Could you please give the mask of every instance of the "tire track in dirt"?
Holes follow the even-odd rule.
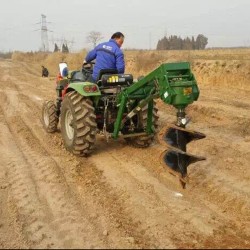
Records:
[[[11,189],[10,182],[8,176],[8,167],[3,157],[5,154],[1,150],[0,173],[0,205],[1,203],[0,210],[0,248],[7,248],[11,249],[16,248],[27,248],[27,243],[24,238],[22,234],[22,230],[16,219],[16,211],[15,206],[10,197]],[[6,140],[5,142],[6,135],[5,130],[6,124],[4,120],[3,112],[0,106],[0,149],[5,148],[6,150]]]
[[[29,130],[25,125],[20,117],[14,116],[14,111],[17,112],[22,113],[19,107],[20,101],[18,98],[18,93],[8,92],[8,98],[5,94],[4,103],[6,104],[5,108],[9,122],[8,122],[12,129],[12,133],[20,140],[18,142],[27,159],[27,163],[32,167],[33,175],[35,172],[37,186],[40,185],[39,189],[44,191],[42,192],[52,192],[53,195],[49,195],[51,196],[42,199],[51,204],[56,204],[60,209],[55,209],[55,211],[60,211],[60,214],[56,215],[59,219],[58,218],[58,223],[55,219],[52,226],[56,228],[60,228],[59,225],[68,226],[63,220],[67,220],[69,216],[74,217],[70,221],[70,231],[66,230],[58,233],[62,234],[61,238],[64,237],[64,242],[68,241],[72,246],[72,238],[79,236],[86,245],[93,248],[93,245],[87,245],[88,243],[87,236],[86,238],[82,237],[85,235],[79,235],[79,231],[80,225],[85,225],[84,228],[85,232],[87,231],[91,232],[88,223],[82,219],[78,222],[81,217],[79,213],[78,215],[75,207],[77,207],[73,200],[68,197],[69,200],[65,202],[63,197],[66,195],[66,191],[57,190],[59,186],[53,187],[53,185],[45,185],[44,182],[57,182],[58,176],[55,175],[53,167],[54,161],[47,156],[48,159],[43,159],[41,162],[40,158],[45,158],[40,155],[33,150],[37,147],[36,143],[30,145],[32,141],[30,137]],[[95,242],[95,244],[98,244],[98,240],[93,240],[92,238],[91,242]],[[71,228],[74,223],[76,224],[75,228]],[[28,141],[26,143],[22,138],[24,138]],[[39,168],[34,169],[34,165]],[[14,83],[12,87],[16,87]],[[21,138],[19,134],[19,133],[21,133]],[[71,238],[68,236],[71,235]],[[71,229],[75,229],[74,231]],[[65,218],[63,217],[68,216]],[[80,247],[81,245],[77,246]]]
[[[78,179],[78,184],[79,196],[89,197],[89,202],[93,201],[93,205],[97,208],[97,215],[99,218],[100,214],[104,214],[107,221],[111,238],[118,237],[117,240],[121,242],[119,248],[124,240],[128,242],[127,247],[132,248],[158,248],[161,246],[160,242],[155,235],[148,233],[145,227],[145,221],[141,221],[139,218],[135,218],[132,211],[134,207],[127,203],[130,196],[127,191],[114,188],[101,170],[88,159],[87,163],[87,167],[83,168],[82,165],[84,160],[82,159],[79,167],[77,179]],[[163,239],[161,243],[165,242],[164,246],[171,247],[176,245],[168,239]]]
[[[56,230],[59,237],[62,242],[62,247],[81,247],[83,243],[87,247],[91,248],[95,247],[92,243],[100,246],[104,244],[98,239],[98,234],[91,226],[87,219],[83,217],[79,211],[77,203],[71,193],[59,168],[53,159],[40,148],[38,142],[34,137],[29,129],[20,117],[10,117],[8,121],[9,128],[14,137],[15,141],[23,153],[34,179],[37,193],[30,196],[36,195],[40,198],[47,209],[46,214],[51,214],[51,219],[50,226]],[[31,227],[32,237],[34,232]],[[77,243],[77,239],[81,239],[81,241]],[[21,201],[24,197],[20,197]]]
[[[18,216],[18,221],[20,222],[23,229],[23,233],[27,239],[30,245],[35,246],[39,245],[42,241],[46,240],[45,247],[53,246],[54,239],[51,241],[53,235],[50,231],[46,224],[42,219],[46,217],[42,210],[42,206],[39,201],[33,177],[29,170],[29,165],[26,161],[23,155],[15,143],[12,135],[8,128],[7,124],[3,125],[1,122],[1,136],[3,143],[4,147],[1,147],[1,151],[3,154],[2,158],[5,164],[6,169],[9,182],[11,186],[10,191],[11,195],[10,198],[15,205],[17,210]]]

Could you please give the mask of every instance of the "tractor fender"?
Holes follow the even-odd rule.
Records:
[[[99,88],[97,84],[89,82],[74,82],[69,84],[67,89],[66,92],[67,93],[73,90],[77,91],[80,95],[88,97],[95,96],[101,96],[101,93]]]

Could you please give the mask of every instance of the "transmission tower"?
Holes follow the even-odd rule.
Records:
[[[42,48],[41,46],[42,51],[47,52],[49,51],[48,33],[46,18],[47,17],[43,14],[40,16],[42,16],[41,29],[41,38]]]

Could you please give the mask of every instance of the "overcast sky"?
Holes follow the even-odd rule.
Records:
[[[53,41],[58,41],[59,44],[63,38],[73,43],[73,47],[74,51],[91,46],[86,41],[87,33],[93,30],[101,32],[103,36],[103,41],[108,40],[112,34],[117,31],[123,32],[126,38],[123,48],[133,48],[152,49],[156,48],[157,41],[165,35],[175,35],[183,37],[192,36],[196,37],[199,34],[204,34],[208,39],[208,47],[250,46],[250,0],[38,0],[0,0],[1,4],[0,9],[0,51],[18,50],[25,51],[37,51],[41,46],[41,14],[46,14],[47,26],[50,31],[48,34],[50,49],[54,50]]]

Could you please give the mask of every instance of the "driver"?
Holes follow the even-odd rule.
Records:
[[[124,73],[125,69],[124,55],[121,49],[120,49],[124,41],[124,36],[121,32],[117,32],[112,35],[110,40],[107,42],[102,43],[98,45],[92,50],[88,53],[84,61],[83,62],[84,64],[89,63],[96,58],[95,65],[93,70],[92,79],[89,80],[95,82],[96,82],[99,74],[100,70],[105,69],[115,69],[120,73]]]

